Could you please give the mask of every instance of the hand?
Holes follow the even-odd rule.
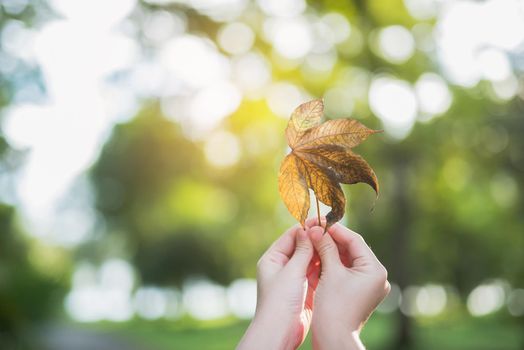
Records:
[[[320,257],[321,263],[321,272],[314,302],[314,313],[311,327],[314,349],[360,349],[364,348],[359,338],[360,330],[371,314],[381,301],[386,297],[390,290],[390,285],[387,279],[387,272],[360,235],[337,223],[330,227],[327,234],[323,234],[323,228],[317,226],[310,229],[309,233],[314,246]]]
[[[308,232],[298,226],[294,226],[281,236],[263,255],[260,259],[257,266],[257,305],[255,315],[249,327],[237,348],[238,349],[296,349],[303,341],[311,323],[314,289],[315,285],[307,283],[307,276],[313,272],[312,259],[314,251]]]

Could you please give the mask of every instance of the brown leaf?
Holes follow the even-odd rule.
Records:
[[[379,191],[378,181],[374,172],[367,162],[360,156],[350,150],[365,140],[369,135],[379,132],[368,128],[356,120],[348,119],[332,120],[319,124],[323,113],[323,105],[322,100],[314,100],[301,105],[293,112],[286,130],[287,139],[292,151],[282,162],[279,175],[279,192],[290,213],[304,226],[310,205],[308,187],[313,190],[318,200],[331,207],[331,211],[327,215],[326,229],[334,223],[340,220],[344,216],[345,197],[339,183],[353,184],[361,182],[369,184],[378,195]]]
[[[350,119],[337,119],[327,121],[311,129],[307,130],[299,141],[295,143],[294,149],[299,148],[308,148],[323,145],[335,145],[349,149],[358,145],[366,139],[370,135],[379,132],[368,128],[356,120]]]
[[[331,211],[327,214],[326,218],[327,222],[326,227],[328,227],[342,218],[344,214],[345,204],[345,197],[336,175],[332,170],[320,166],[306,159],[302,159],[306,167],[308,174],[307,180],[309,186],[314,192],[318,200],[331,207]]]
[[[379,191],[379,187],[378,180],[374,172],[367,162],[360,156],[348,149],[335,145],[322,145],[315,148],[303,149],[296,151],[299,157],[307,159],[320,166],[332,170],[336,174],[336,178],[338,182],[346,184],[366,183],[372,187],[378,195]]]
[[[307,181],[306,179],[307,171],[303,162],[295,155],[292,153],[285,157],[281,165],[279,175],[279,191],[282,198],[289,211],[301,224],[304,228],[310,205],[310,199]]]
[[[323,114],[324,105],[322,99],[316,99],[302,104],[294,110],[288,123],[286,130],[286,135],[289,145],[293,148],[307,130],[315,126],[319,125]]]

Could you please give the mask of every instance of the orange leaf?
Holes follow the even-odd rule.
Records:
[[[288,123],[288,127],[286,129],[286,135],[289,145],[293,148],[297,142],[301,139],[302,135],[309,129],[320,124],[321,119],[323,115],[323,101],[320,99],[307,102],[301,105],[294,110]]]
[[[295,154],[289,154],[284,159],[280,167],[279,180],[279,191],[282,198],[289,211],[301,224],[304,228],[310,205],[310,200],[308,186],[306,178],[307,174],[307,171],[302,161]]]
[[[331,120],[320,124],[323,113],[323,105],[322,100],[314,100],[303,104],[296,108],[291,117],[286,130],[287,141],[292,151],[282,162],[279,175],[279,192],[290,213],[304,226],[310,206],[308,187],[312,189],[318,200],[331,207],[331,211],[327,215],[326,229],[334,223],[340,220],[344,216],[345,198],[339,183],[353,184],[361,182],[369,184],[378,195],[379,189],[378,181],[374,172],[367,162],[360,156],[350,150],[362,142],[370,135],[379,132],[368,128],[356,120],[348,119]]]

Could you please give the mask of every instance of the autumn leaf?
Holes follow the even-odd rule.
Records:
[[[381,131],[371,130],[356,120],[350,119],[343,119],[331,120],[321,123],[324,108],[322,99],[317,99],[303,104],[296,108],[292,114],[286,129],[286,137],[292,152],[286,156],[281,165],[279,173],[279,192],[290,213],[305,227],[305,221],[308,215],[310,204],[309,189],[312,189],[317,200],[331,207],[331,211],[326,216],[326,229],[343,217],[346,200],[340,184],[366,183],[372,187],[378,196],[379,190],[378,180],[374,172],[367,162],[360,156],[354,153],[352,149],[361,143],[370,135]]]

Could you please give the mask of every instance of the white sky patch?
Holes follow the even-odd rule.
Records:
[[[277,53],[286,58],[291,60],[301,58],[307,55],[313,47],[313,32],[306,18],[300,17],[286,19],[274,18],[267,18],[264,23],[264,35],[272,44]]]
[[[405,27],[398,25],[394,25],[381,29],[378,34],[378,43],[381,54],[385,59],[393,63],[400,64],[406,62],[413,55],[415,48],[415,42],[411,33]]]
[[[283,118],[289,118],[293,110],[302,103],[308,101],[308,96],[295,85],[288,82],[279,82],[271,85],[268,90],[266,98],[267,99],[267,103],[272,112]]]
[[[187,19],[183,16],[175,12],[161,11],[155,11],[147,16],[142,26],[145,37],[152,42],[159,45],[163,44],[167,40],[183,33],[184,33],[187,27]]]
[[[188,108],[189,118],[184,121],[182,125],[187,136],[193,139],[201,139],[207,136],[209,132],[218,126],[222,120],[235,111],[238,107],[242,99],[241,93],[235,85],[227,81],[223,81],[205,87],[199,90],[191,97],[191,101]]]
[[[239,17],[244,11],[248,5],[248,0],[175,0],[180,3],[184,3],[201,13],[211,18],[216,21],[225,22],[233,20]]]
[[[479,80],[487,75],[490,80],[494,78],[500,79],[500,75],[506,74],[507,70],[501,54],[493,54],[493,50],[488,56],[478,55],[479,51],[489,48],[499,49],[505,51],[516,51],[524,41],[524,11],[521,3],[516,0],[489,0],[484,2],[465,1],[447,2],[440,12],[436,30],[437,53],[445,73],[452,82],[461,86],[470,87],[476,85]],[[502,64],[502,69],[497,65]]]
[[[93,22],[95,22],[97,28],[103,27],[108,28],[124,19],[133,10],[136,5],[136,0],[113,0],[109,1],[103,0],[91,0],[87,1],[81,0],[50,0],[49,3],[58,13],[70,20],[81,23],[87,26],[92,26]]]
[[[334,42],[338,44],[348,39],[351,33],[351,27],[349,22],[346,17],[341,14],[337,12],[333,12],[325,14],[321,18],[321,22],[328,27],[331,32]]]
[[[417,101],[413,90],[410,84],[405,81],[389,77],[384,76],[376,78],[372,81],[369,93],[369,105],[374,114],[378,116],[381,120],[387,133],[398,139],[403,139],[409,134],[416,120],[417,112]]]
[[[29,28],[22,22],[18,20],[7,20],[3,27],[0,36],[0,40],[2,44],[2,49],[13,56],[21,59],[32,64],[34,60],[34,40],[37,35],[35,30]]]
[[[492,48],[480,51],[478,55],[477,59],[479,63],[479,67],[484,79],[492,81],[501,81],[507,78],[512,74],[512,70],[511,65],[508,58],[506,54],[500,50]]]
[[[255,39],[255,35],[252,29],[247,25],[241,22],[234,22],[224,25],[219,31],[217,39],[218,43],[223,50],[229,53],[234,55],[241,54],[248,52],[252,48]]]
[[[293,17],[298,15],[305,11],[306,7],[306,2],[303,0],[256,0],[259,6],[265,14],[269,16],[284,17]]]
[[[439,115],[445,113],[451,105],[453,97],[444,79],[434,73],[424,73],[419,78],[415,84],[415,91],[421,113],[422,112],[431,115]]]
[[[3,1],[2,4],[4,11],[5,11],[10,14],[17,15],[21,13],[26,7],[28,4],[29,0],[6,0],[8,1]]]
[[[249,53],[234,58],[232,63],[233,65],[233,81],[249,98],[257,98],[261,96],[264,88],[271,80],[271,67],[265,56],[257,52],[249,52]]]
[[[78,176],[84,172],[96,158],[105,138],[122,108],[116,105],[134,106],[124,99],[108,102],[103,94],[105,80],[110,74],[128,68],[138,60],[138,48],[135,41],[114,31],[110,28],[133,10],[136,1],[126,0],[116,0],[109,5],[102,1],[56,1],[52,4],[66,19],[51,21],[43,25],[31,41],[21,41],[28,44],[27,51],[34,53],[34,58],[41,68],[48,98],[41,104],[14,104],[6,111],[3,126],[7,138],[15,147],[28,148],[31,152],[17,177],[16,187],[22,215],[31,233],[59,244],[69,245],[80,241],[87,236],[84,231],[70,225],[74,222],[83,223],[89,228],[93,220],[86,216],[80,218],[73,212],[63,216],[60,226],[75,229],[68,239],[63,241],[58,236],[50,237],[57,222],[53,218],[57,217],[56,205]]]
[[[185,85],[191,88],[200,88],[221,80],[228,79],[230,72],[230,64],[227,58],[218,52],[216,48],[211,41],[197,36],[186,34],[170,40],[165,44],[160,52],[159,59],[160,63],[167,71],[171,73],[170,79],[179,80]]]
[[[437,11],[437,0],[404,0],[404,4],[406,8],[410,14],[413,18],[421,20],[425,20],[430,19],[436,15]]]

